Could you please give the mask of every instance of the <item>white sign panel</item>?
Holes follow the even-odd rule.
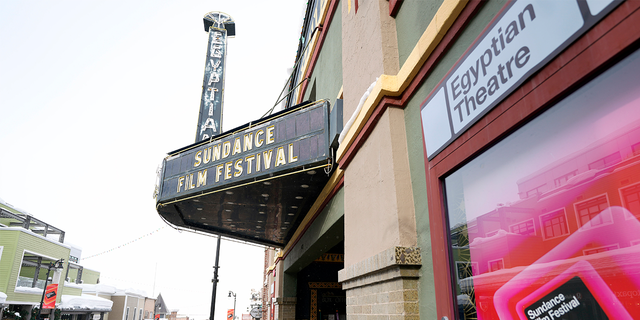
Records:
[[[598,0],[582,1],[574,0],[552,1],[526,0],[511,2],[478,39],[466,55],[462,57],[422,106],[421,111],[424,139],[429,160],[438,153],[512,92],[532,74],[538,70],[614,8],[621,1],[613,0]]]

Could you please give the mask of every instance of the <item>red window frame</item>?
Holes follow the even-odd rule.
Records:
[[[504,259],[501,258],[499,259],[488,261],[488,268],[489,272],[492,272],[504,269]]]
[[[510,225],[509,228],[509,232],[518,234],[523,235],[536,235],[536,231],[534,219],[532,218]]]
[[[637,49],[640,38],[640,1],[626,1],[618,7],[549,63],[504,100],[429,162],[425,151],[424,157],[426,174],[430,229],[437,314],[438,319],[446,316],[450,319],[456,319],[456,303],[454,299],[453,275],[449,250],[443,181],[444,177],[458,168],[471,158],[497,142],[504,136],[530,120],[560,99],[570,93],[633,50]],[[453,29],[449,32],[459,32]]]
[[[540,215],[539,219],[540,219],[541,230],[544,240],[547,240],[560,237],[569,235],[570,233],[567,220],[566,213],[565,209],[561,209],[549,213]]]
[[[623,206],[629,210],[634,217],[640,218],[640,184],[637,184],[626,187],[621,188],[619,192],[622,200]],[[627,218],[632,218],[631,216]]]
[[[583,255],[585,255],[585,256],[599,253],[609,251],[616,250],[620,248],[619,244],[613,244],[615,245],[604,246],[595,248],[587,249],[583,250]]]
[[[613,223],[611,214],[598,216],[600,213],[610,206],[607,194],[603,194],[574,204],[577,222],[579,227],[583,227],[590,222],[590,228],[593,228]],[[593,220],[597,216],[597,220]]]

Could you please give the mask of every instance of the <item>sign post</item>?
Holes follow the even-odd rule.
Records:
[[[208,12],[203,19],[205,31],[209,33],[207,54],[205,65],[205,72],[203,82],[200,109],[195,141],[197,142],[208,139],[216,135],[221,133],[223,97],[224,85],[224,75],[226,52],[227,36],[235,37],[235,24],[232,18],[228,15],[221,12]],[[210,309],[210,320],[214,320],[216,294],[217,290],[220,244],[221,236],[218,235],[216,251],[216,258],[214,268],[214,275],[212,293],[212,299]]]
[[[259,319],[262,318],[262,309],[258,307],[255,307],[251,309],[250,313],[251,317],[255,319]]]

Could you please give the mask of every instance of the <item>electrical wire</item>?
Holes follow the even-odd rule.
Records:
[[[270,115],[278,104],[279,103],[288,96],[305,81],[310,80],[307,78],[305,78],[301,81],[291,90],[283,97],[282,96],[287,87],[291,82],[300,63],[306,51],[309,46],[314,35],[321,26],[316,26],[307,40],[308,40],[306,44],[298,58],[298,59],[294,65],[293,70],[280,93],[274,106],[265,113],[261,118]]]

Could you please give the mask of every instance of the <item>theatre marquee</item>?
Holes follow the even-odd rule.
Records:
[[[246,124],[227,133],[173,152],[163,161],[157,200],[157,212],[167,221],[173,225],[275,246],[283,246],[289,238],[328,180],[328,176],[324,169],[331,165],[329,142],[329,102],[322,101],[285,110],[268,118]]]

